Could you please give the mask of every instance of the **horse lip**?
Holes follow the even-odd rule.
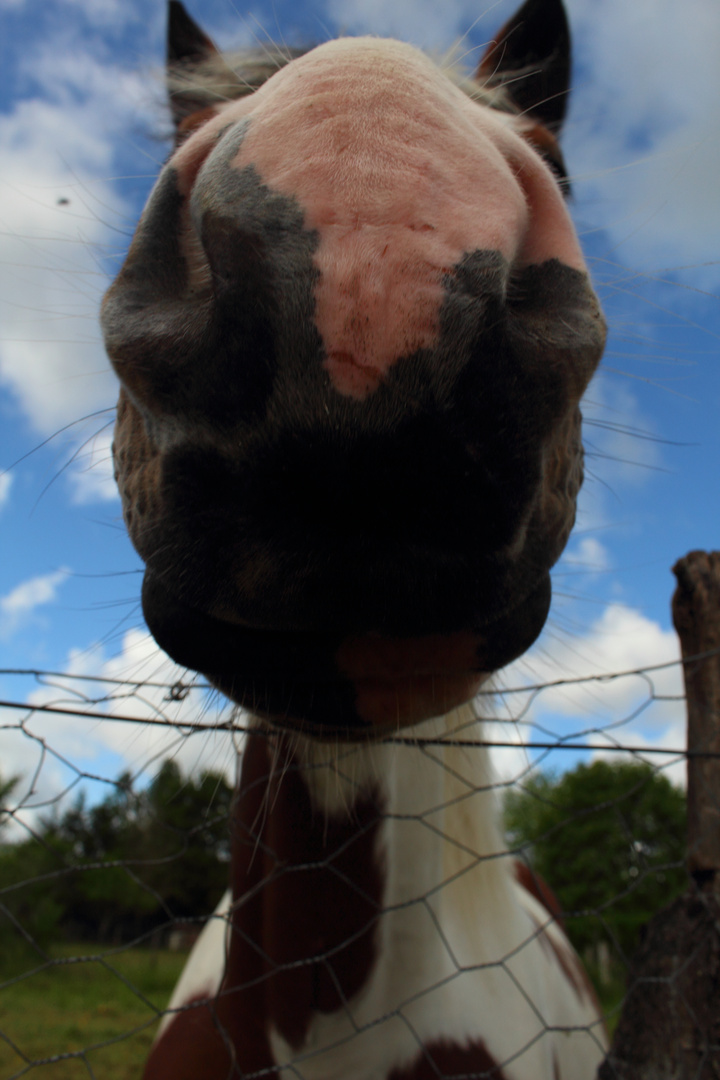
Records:
[[[477,669],[476,636],[471,630],[457,633],[429,635],[406,638],[397,638],[374,634],[351,636],[342,641],[335,655],[338,669],[356,684],[372,682],[379,684],[384,682],[395,683],[426,677],[449,677]]]
[[[393,684],[402,689],[409,681],[427,678],[456,679],[501,668],[530,646],[544,625],[550,601],[549,574],[545,574],[533,589],[482,627],[473,627],[453,633],[402,638],[383,637],[379,634],[347,634],[265,630],[220,619],[179,602],[160,577],[148,569],[145,574],[142,592],[143,608],[148,626],[160,646],[179,664],[203,673],[233,698],[232,687],[246,680],[255,684],[313,686],[319,690],[343,683],[358,688]]]
[[[395,706],[399,691],[412,689],[413,683],[422,682],[409,676],[398,681],[402,685],[384,684],[384,679],[364,679],[355,684],[359,715],[350,722],[341,720],[334,722],[315,721],[304,717],[299,719],[285,714],[269,711],[259,711],[257,715],[270,732],[277,729],[310,738],[317,742],[338,742],[355,743],[391,740],[399,735],[403,728],[410,727],[444,714],[474,698],[482,685],[489,677],[489,673],[476,672],[455,674],[450,686],[445,685],[443,697],[439,701],[436,693],[415,695],[434,704],[410,717],[397,718]],[[361,709],[364,699],[384,694],[391,704],[384,717],[371,719],[364,718]]]
[[[248,624],[231,622],[206,613],[177,599],[159,575],[146,568],[142,588],[142,605],[146,623],[156,641],[178,664],[211,676],[229,675],[238,671],[239,661],[244,657],[246,668],[260,679],[277,671],[277,663],[267,658],[267,647],[272,640],[277,656],[283,650],[286,660],[294,661],[292,673],[298,675],[305,669],[309,658],[332,647],[336,640],[330,635],[265,630]]]
[[[203,673],[218,690],[275,729],[284,729],[315,740],[377,741],[457,707],[473,699],[488,674],[512,661],[532,644],[545,622],[550,600],[549,573],[509,611],[505,611],[492,626],[451,635],[444,654],[432,660],[432,642],[422,638],[397,641],[367,634],[348,641],[346,635],[267,631],[260,631],[221,620],[178,602],[159,576],[147,570],[143,583],[142,598],[146,622],[159,645],[179,664]],[[368,665],[363,661],[375,651],[380,662]],[[452,656],[454,646],[459,646],[457,658]]]

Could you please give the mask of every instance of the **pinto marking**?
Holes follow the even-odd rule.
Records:
[[[498,829],[491,765],[470,702],[488,676],[529,648],[543,627],[550,601],[550,572],[572,529],[582,472],[579,402],[603,351],[605,326],[563,198],[564,167],[557,141],[569,79],[569,32],[560,0],[528,0],[489,49],[474,80],[449,75],[409,45],[372,38],[344,39],[283,57],[225,60],[176,0],[171,0],[168,57],[177,142],[144,210],[125,262],[103,304],[107,350],[122,383],[113,453],[127,528],[146,565],[142,609],[155,638],[177,662],[199,671],[252,715],[233,813],[230,890],[199,937],[164,1018],[145,1069],[145,1080],[225,1080],[232,1077],[308,1080],[432,1080],[439,1075],[504,1080],[592,1080],[606,1044],[599,1012],[548,896],[509,856]],[[479,745],[462,749],[451,741],[459,733]],[[407,741],[386,741],[404,727]]]
[[[563,1077],[592,1078],[604,1044],[603,1029],[591,996],[578,993],[577,972],[569,984],[567,963],[576,961],[563,933],[542,905],[519,883],[495,822],[491,767],[484,747],[468,752],[450,745],[423,752],[409,745],[352,746],[340,755],[333,747],[309,743],[294,749],[282,734],[271,754],[264,732],[250,737],[233,824],[234,868],[232,911],[225,900],[217,924],[227,927],[216,961],[223,980],[209,1010],[188,975],[197,963],[198,980],[206,979],[207,947],[198,940],[188,965],[185,986],[177,989],[148,1064],[147,1080],[165,1080],[182,1044],[183,1075],[214,1078],[232,1074],[231,1044],[238,1076],[269,1068],[308,1079],[425,1076],[430,1057],[460,1072],[525,1080],[553,1076],[553,1057],[560,1063]],[[469,706],[427,726],[423,734],[440,739],[469,726],[475,716]],[[314,928],[307,917],[319,893],[307,879],[329,891]],[[288,829],[288,812],[300,834],[285,853],[277,829]],[[320,861],[314,843],[327,828]],[[298,814],[282,803],[284,787]]]

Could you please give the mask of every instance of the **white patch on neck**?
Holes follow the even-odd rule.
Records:
[[[595,1013],[568,993],[561,973],[537,940],[537,924],[548,922],[547,913],[516,883],[513,864],[499,832],[499,810],[487,748],[429,745],[419,740],[482,740],[482,728],[471,705],[402,733],[411,742],[354,745],[298,744],[297,754],[315,806],[327,815],[351,814],[355,800],[374,789],[380,797],[384,818],[377,842],[386,877],[378,933],[378,961],[363,989],[334,1014],[315,1014],[302,1047],[292,1047],[274,1030],[269,1031],[273,1055],[285,1079],[302,1080],[385,1080],[393,1069],[412,1066],[428,1043],[455,1043],[462,1048],[481,1040],[509,1080],[553,1080],[555,1057],[566,1080],[589,1080],[602,1057],[602,1039],[582,1032],[560,1036],[547,1032],[547,1027],[593,1024]]]
[[[317,810],[328,817],[351,816],[356,800],[371,793],[382,800],[383,819],[377,841],[386,879],[378,928],[378,959],[364,988],[335,1013],[314,1015],[302,1047],[291,1047],[274,1029],[269,1031],[271,1050],[284,1080],[386,1080],[393,1069],[412,1067],[427,1044],[454,1044],[462,1048],[481,1040],[508,1080],[554,1080],[556,1063],[564,1080],[591,1080],[603,1056],[604,1038],[591,1002],[578,999],[547,941],[541,942],[537,927],[547,926],[548,937],[566,954],[570,946],[539,903],[518,885],[498,827],[499,814],[487,748],[441,745],[449,739],[482,740],[482,729],[471,706],[464,706],[442,719],[430,721],[402,735],[410,742],[367,744],[320,744],[298,739],[292,749]],[[169,1006],[175,1010],[199,993],[211,995],[220,985],[224,965],[229,905],[227,896],[198,942]]]

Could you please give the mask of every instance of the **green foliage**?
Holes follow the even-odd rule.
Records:
[[[645,763],[600,761],[581,765],[559,776],[543,773],[532,776],[521,790],[510,790],[505,801],[505,821],[511,847],[522,850],[534,870],[550,884],[567,916],[568,934],[582,953],[603,941],[616,942],[629,955],[637,945],[640,927],[658,910],[683,890],[688,882],[685,869],[686,817],[685,794]]]
[[[13,776],[8,779],[4,779],[0,773],[0,833],[9,821],[9,816],[7,808],[10,796],[20,782],[20,776]]]
[[[102,802],[88,808],[82,795],[64,814],[42,820],[36,836],[17,844],[0,844],[0,950],[30,950],[41,960],[49,942],[65,936],[118,943],[136,939],[178,918],[204,918],[214,907],[227,884],[229,853],[229,821],[232,790],[220,775],[206,772],[197,777],[184,777],[174,761],[165,761],[148,788],[135,792],[129,775],[122,775]]]

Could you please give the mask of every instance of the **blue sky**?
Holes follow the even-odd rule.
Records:
[[[720,458],[720,194],[720,7],[715,0],[568,0],[576,52],[574,99],[563,143],[576,195],[571,209],[612,328],[603,368],[586,397],[588,472],[576,532],[555,576],[556,603],[547,629],[533,653],[503,677],[509,686],[636,668],[672,660],[678,654],[669,616],[672,563],[689,549],[720,547],[716,472]],[[162,84],[165,6],[148,0],[0,0],[2,67],[0,95],[0,471],[0,536],[0,667],[48,669],[121,678],[180,675],[146,638],[139,609],[140,563],[124,535],[108,454],[116,387],[100,345],[96,311],[167,149]],[[305,0],[301,3],[260,2],[245,10],[227,0],[187,4],[221,46],[235,46],[273,38],[290,43],[318,42],[340,31],[398,36],[442,55],[456,40],[469,67],[515,5],[507,1],[477,6],[466,0]],[[28,729],[83,770],[112,777],[124,766],[139,771],[165,746],[164,733],[138,726],[33,717]],[[530,714],[562,734],[630,716],[646,692],[638,679],[543,691]],[[672,701],[654,705],[620,730],[623,739],[645,745],[683,745],[683,707]],[[24,712],[0,711],[1,771],[31,775],[43,746],[15,728]],[[41,690],[18,676],[0,675],[0,699],[53,701],[88,687],[67,680],[66,690]],[[203,737],[203,746],[175,745],[186,764],[219,763],[228,756],[225,739]],[[36,788],[44,799],[63,788],[70,773],[52,757],[44,762]],[[162,690],[148,690],[143,701],[123,701],[122,710],[136,715],[162,704]],[[657,675],[657,688],[671,697],[680,691],[678,672]],[[184,708],[209,707],[197,691]]]

